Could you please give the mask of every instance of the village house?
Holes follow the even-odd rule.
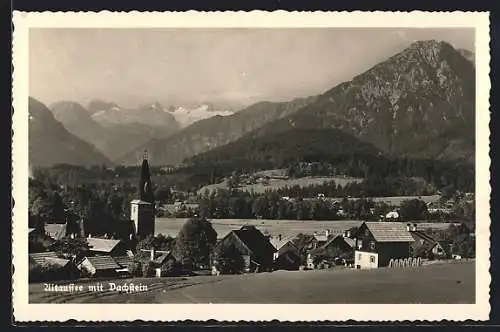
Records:
[[[301,257],[298,249],[292,241],[293,237],[284,238],[280,233],[278,236],[270,239],[271,244],[273,245],[276,250],[273,255],[275,269],[292,270],[296,270],[300,268],[301,262]]]
[[[414,239],[404,223],[396,222],[364,222],[358,230],[356,239],[355,260],[354,264],[358,268],[375,268],[387,266],[391,259],[407,258],[410,257],[411,243],[413,243]]]
[[[46,235],[56,241],[61,239],[68,235],[67,232],[67,223],[46,223],[45,226],[45,231]]]
[[[429,258],[446,259],[451,258],[452,254],[451,249],[451,242],[447,241],[437,241],[424,230],[423,229],[419,229],[417,224],[407,224],[407,228],[410,232],[415,241],[411,245],[413,255],[418,254],[425,258]]]
[[[56,252],[50,251],[51,252],[31,253],[29,255],[29,262],[30,270],[32,266],[33,267],[38,267],[38,268],[50,266],[52,268],[51,275],[46,277],[53,280],[70,279],[76,277],[76,268],[74,264],[68,259],[60,258]]]
[[[395,209],[395,210],[388,212],[385,216],[384,215],[385,219],[395,221],[399,219],[400,217],[398,209]]]
[[[227,234],[224,238],[217,243],[215,250],[216,251],[222,246],[233,245],[238,249],[244,261],[244,268],[245,272],[259,272],[272,270],[273,266],[273,256],[275,249],[267,237],[262,234],[255,226],[250,225],[246,225],[237,230],[233,230]]]
[[[310,269],[316,269],[318,264],[329,265],[347,264],[352,259],[355,245],[355,239],[351,238],[351,234],[350,231],[346,231],[342,234],[337,234],[336,236],[332,236],[327,242],[308,253],[307,260],[307,267]]]
[[[330,231],[328,230],[323,231],[325,232],[320,233],[316,233],[313,235],[312,242],[312,248],[313,250],[318,248],[326,244],[331,237]]]
[[[118,275],[121,270],[125,268],[124,266],[120,266],[114,258],[108,255],[101,255],[99,256],[89,256],[85,257],[77,264],[77,268],[81,271],[83,275],[86,275],[94,277],[113,277]]]

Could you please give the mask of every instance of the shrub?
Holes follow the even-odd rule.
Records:
[[[148,262],[144,264],[142,264],[142,276],[145,277],[152,277],[154,274],[155,270],[154,266],[152,262]]]
[[[136,261],[133,261],[129,263],[127,267],[128,268],[128,272],[133,276],[134,276],[138,277],[142,275],[142,267],[140,262]]]
[[[245,266],[244,261],[240,253],[234,245],[231,244],[227,246],[223,246],[220,250],[216,255],[216,261],[217,259],[216,267],[221,273],[226,274],[237,274],[242,272]]]
[[[69,275],[67,276],[63,275],[62,270],[60,265],[49,263],[43,263],[42,265],[34,264],[30,264],[29,269],[29,282],[46,281],[50,281],[55,280],[66,279],[70,277]]]
[[[161,266],[161,275],[164,276],[178,276],[182,274],[182,264],[179,262],[170,260]]]

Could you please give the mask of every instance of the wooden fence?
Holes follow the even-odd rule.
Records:
[[[413,267],[422,265],[422,260],[420,257],[414,258],[395,259],[391,259],[389,262],[389,268],[400,268]]]

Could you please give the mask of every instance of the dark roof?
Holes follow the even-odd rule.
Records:
[[[408,230],[405,223],[397,222],[366,222],[364,223],[371,233],[377,242],[414,242],[414,239]]]
[[[112,258],[116,261],[116,263],[122,267],[128,267],[128,264],[134,261],[133,257],[131,257],[127,255],[123,256],[119,256],[115,257]]]
[[[35,263],[39,265],[40,265],[44,264],[47,260],[47,259],[58,258],[58,256],[56,252],[51,251],[51,252],[31,253],[29,255],[29,259]]]
[[[315,250],[312,251],[317,253],[328,248],[332,243],[336,242],[341,243],[343,242],[346,248],[348,247],[353,248],[354,248],[355,244],[355,240],[345,237],[342,235],[337,235],[328,240],[327,242],[323,244]]]
[[[118,269],[122,267],[110,256],[89,256],[91,257],[86,257],[86,258],[96,270],[103,270]]]
[[[167,258],[168,259],[170,257],[174,258],[173,257],[170,251],[169,251],[165,253],[161,253],[154,258],[153,263],[158,264],[163,264]]]
[[[248,248],[254,255],[258,259],[264,259],[268,257],[272,257],[273,254],[276,250],[266,237],[254,226],[247,225],[242,227],[238,230],[233,230],[233,234],[235,234]]]
[[[452,254],[451,245],[452,245],[451,241],[438,241],[434,244],[439,244],[442,249],[444,250],[447,255],[451,255]]]
[[[420,244],[423,246],[428,249],[432,248],[436,242],[437,241],[425,232],[420,230],[416,230],[418,231],[412,231],[410,232],[412,236],[417,243],[422,240],[423,240],[423,244]]]

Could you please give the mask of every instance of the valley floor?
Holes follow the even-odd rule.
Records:
[[[310,303],[475,303],[475,265],[473,260],[465,262],[455,262],[402,269],[355,270],[338,268],[326,270],[306,271],[277,271],[270,273],[218,276],[201,276],[182,278],[147,278],[119,279],[100,281],[106,285],[103,292],[89,292],[87,285],[98,282],[94,280],[76,281],[75,284],[84,284],[84,291],[72,294],[44,292],[43,284],[30,284],[29,290],[30,303]],[[106,290],[108,282],[119,284],[130,283],[148,285],[148,291],[129,294]]]

